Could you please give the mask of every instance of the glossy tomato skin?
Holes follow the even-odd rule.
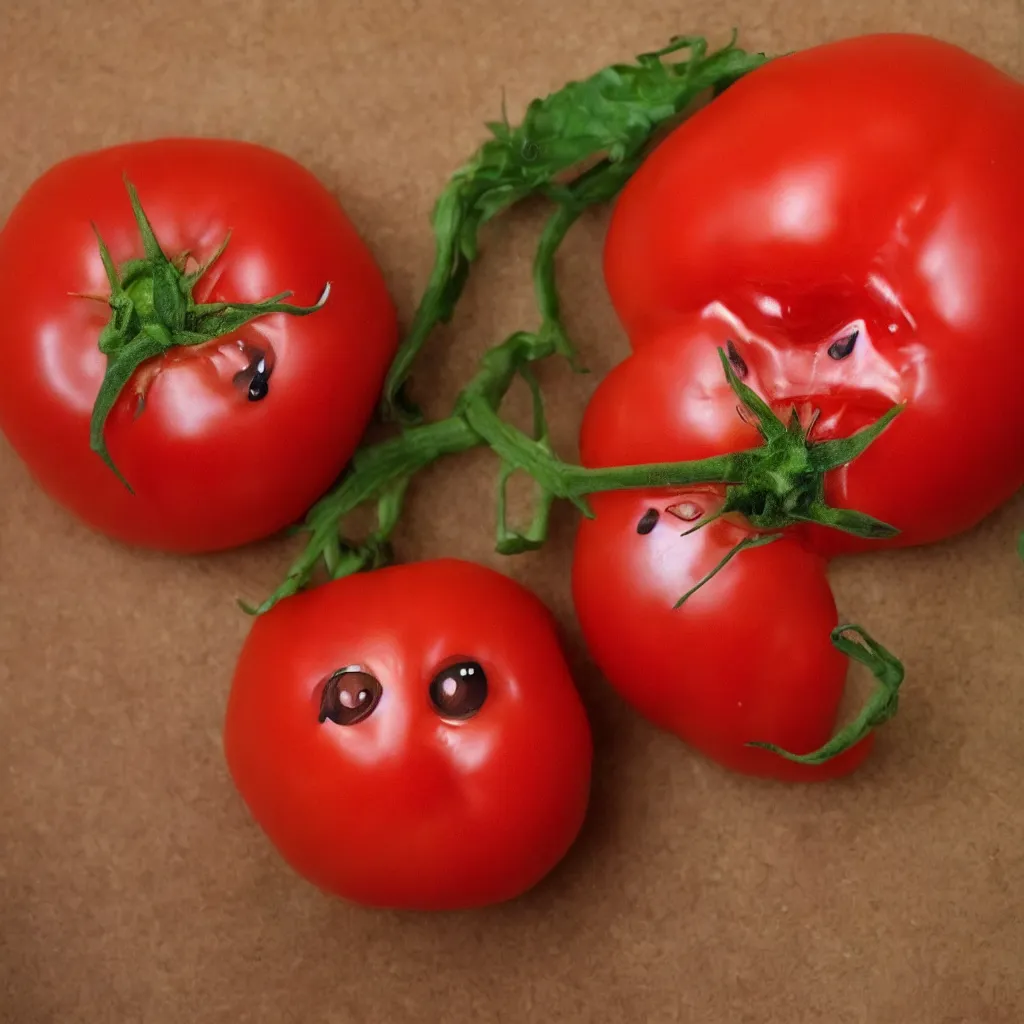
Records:
[[[28,188],[0,233],[0,302],[6,311],[0,333],[4,370],[0,377],[0,428],[46,492],[94,528],[127,543],[175,551],[198,552],[233,547],[271,534],[296,520],[335,479],[356,446],[368,421],[397,341],[396,312],[374,257],[341,207],[310,172],[280,153],[243,142],[208,139],[162,139],[83,154],[55,166]],[[106,304],[80,294],[109,295],[91,222],[95,222],[119,266],[143,253],[123,179],[129,177],[168,257],[190,251],[192,268],[210,256],[230,231],[229,247],[194,289],[197,302],[255,302],[289,289],[296,304],[313,305],[329,282],[332,290],[324,307],[308,317],[271,314],[201,349],[179,348],[143,365],[123,392],[108,421],[106,437],[114,460],[136,492],[132,495],[89,447],[89,419],[106,363],[96,344],[110,311]],[[265,399],[249,402],[245,386],[235,381],[253,350],[265,353],[272,370]],[[138,392],[146,393],[140,414]]]
[[[1019,335],[1024,316],[1024,189],[1024,85],[955,46],[922,36],[882,35],[843,40],[778,58],[748,75],[667,137],[620,194],[607,237],[604,271],[611,298],[636,350],[674,334],[681,347],[732,338],[750,370],[746,381],[783,413],[793,406],[822,409],[815,438],[847,434],[903,401],[906,410],[861,458],[826,480],[831,503],[861,509],[901,529],[892,546],[933,542],[969,529],[1024,485],[1024,417],[1019,416],[1019,382],[1024,361]],[[739,429],[724,413],[736,403],[720,378],[682,418],[720,423],[722,446],[731,444]],[[810,541],[828,555],[880,546],[831,531],[814,531]],[[857,331],[856,343],[845,359],[830,358],[829,348]]]
[[[789,538],[743,552],[677,609],[675,603],[750,532],[723,518],[684,538],[680,535],[694,523],[680,519],[669,510],[684,508],[688,515],[712,515],[722,501],[720,491],[708,489],[670,492],[633,490],[594,495],[595,518],[581,522],[574,552],[572,586],[576,613],[591,656],[617,692],[639,712],[724,767],[750,775],[793,782],[832,779],[855,770],[871,752],[873,733],[837,758],[816,766],[801,765],[747,744],[753,741],[771,742],[797,754],[820,748],[833,733],[848,667],[828,639],[838,620],[822,557]],[[653,518],[652,509],[658,516],[651,532],[637,532],[640,520]]]
[[[592,752],[589,724],[562,653],[552,616],[534,595],[505,576],[473,563],[439,560],[387,568],[333,582],[285,600],[256,621],[238,660],[226,713],[223,741],[231,774],[252,815],[293,869],[328,893],[367,905],[422,910],[470,908],[512,899],[536,884],[564,856],[581,826],[588,801]],[[368,716],[350,726],[317,720],[325,680],[345,666],[359,666],[381,683],[379,702]],[[431,699],[431,681],[449,665],[475,661],[487,676],[486,699],[472,717],[457,721],[439,714]]]

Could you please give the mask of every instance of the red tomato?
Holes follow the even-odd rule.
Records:
[[[846,659],[830,643],[830,632],[839,622],[823,559],[789,537],[742,553],[677,609],[674,604],[751,531],[723,518],[686,537],[679,536],[697,520],[716,511],[722,500],[720,488],[704,489],[608,492],[591,498],[596,519],[582,521],[575,548],[572,581],[576,613],[592,657],[618,693],[647,718],[726,767],[752,775],[795,781],[823,780],[846,774],[862,763],[875,742],[873,732],[839,756],[818,766],[796,763],[746,743],[767,741],[799,755],[819,749],[832,735],[847,675]]]
[[[336,581],[284,600],[256,621],[238,661],[227,709],[223,741],[230,771],[249,810],[288,863],[304,877],[332,894],[368,905],[415,909],[467,908],[507,900],[533,886],[562,858],[578,833],[588,801],[592,750],[588,721],[563,656],[552,617],[534,595],[500,573],[463,561],[442,560],[386,568]]]
[[[396,315],[379,268],[346,215],[328,191],[305,169],[277,152],[232,140],[170,139],[105,149],[64,161],[38,179],[17,204],[0,236],[0,302],[6,310],[0,335],[5,357],[0,382],[0,427],[43,489],[90,525],[125,542],[178,551],[200,551],[232,547],[271,534],[297,519],[334,480],[361,439],[398,340]],[[297,305],[314,305],[329,282],[332,290],[323,308],[305,317],[271,313],[200,348],[175,348],[143,364],[124,388],[107,421],[105,436],[112,458],[134,490],[132,494],[90,447],[90,416],[106,365],[97,340],[112,311],[105,302],[80,296],[111,294],[90,221],[95,223],[119,267],[142,256],[142,244],[122,175],[132,181],[166,256],[192,270],[211,257],[230,231],[230,244],[194,289],[198,302],[255,302],[287,290]]]
[[[844,40],[779,58],[750,73],[671,134],[644,163],[620,195],[607,238],[604,267],[611,298],[637,352],[671,334],[701,383],[675,378],[674,390],[651,389],[666,349],[633,376],[619,417],[647,415],[648,402],[663,402],[665,457],[684,458],[696,447],[715,453],[751,443],[753,435],[735,417],[735,401],[709,348],[731,338],[750,384],[785,418],[794,405],[807,416],[819,412],[814,439],[846,435],[904,400],[907,408],[863,456],[827,478],[826,499],[833,505],[859,509],[899,528],[898,546],[936,541],[970,528],[1024,485],[1024,416],[1020,415],[1019,382],[1024,366],[1019,330],[1024,318],[1024,85],[957,47],[921,36],[882,35]],[[813,542],[827,554],[874,546],[835,531],[817,531]]]

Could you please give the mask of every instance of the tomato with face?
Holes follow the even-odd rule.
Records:
[[[533,594],[506,576],[472,563],[448,559],[389,567],[329,583],[286,599],[257,619],[237,662],[224,724],[224,745],[230,773],[251,814],[287,862],[302,876],[333,895],[368,905],[421,910],[469,908],[511,899],[533,886],[561,860],[580,830],[588,801],[592,752],[589,724],[560,646],[552,615]]]
[[[89,525],[124,542],[168,550],[198,552],[232,547],[269,535],[294,522],[333,483],[362,437],[399,336],[396,313],[374,256],[334,197],[309,171],[281,153],[236,140],[162,139],[104,149],[62,161],[35,182],[16,205],[0,232],[0,351],[0,428],[43,490]],[[278,310],[245,321],[243,307],[290,291],[289,303],[316,311],[297,316]],[[156,240],[149,247],[127,185],[133,187]],[[114,399],[101,425],[92,416],[104,386]],[[100,456],[103,444],[130,490]]]
[[[843,40],[774,59],[747,75],[668,136],[626,184],[612,218],[605,248],[605,275],[610,295],[639,359],[650,345],[662,347],[625,387],[620,417],[647,415],[646,404],[658,401],[662,448],[679,460],[706,448],[712,455],[756,442],[756,435],[737,418],[735,397],[723,378],[713,347],[730,342],[736,370],[786,421],[794,407],[818,441],[848,435],[902,402],[903,413],[861,457],[826,478],[826,498],[832,505],[858,509],[895,526],[901,532],[886,545],[936,542],[972,527],[1024,485],[1024,416],[1020,415],[1019,381],[1024,362],[1019,336],[1024,316],[1024,85],[961,48],[913,35],[876,35]],[[664,363],[670,343],[685,350],[673,391],[651,388],[655,363]],[[808,538],[829,555],[879,544],[816,528]]]

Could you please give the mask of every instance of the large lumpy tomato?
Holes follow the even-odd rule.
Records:
[[[0,427],[42,488],[92,526],[125,542],[178,551],[201,551],[231,547],[268,535],[293,522],[331,484],[354,450],[368,422],[397,340],[396,314],[374,257],[337,201],[311,173],[280,153],[242,142],[204,139],[166,139],[105,149],[66,160],[38,178],[15,207],[0,234],[0,353]],[[110,360],[130,340],[147,357],[121,385],[99,436],[128,487],[90,446],[92,413]],[[329,288],[324,303],[307,315],[272,312],[246,319],[239,307],[290,292],[289,303],[313,308]],[[164,262],[148,250],[125,183],[134,186]],[[194,308],[186,315],[177,297],[188,283]],[[101,243],[109,247],[111,268],[101,260]],[[201,345],[202,332],[227,330]],[[109,271],[125,284],[116,296]],[[183,343],[164,348],[170,334]]]
[[[832,505],[861,509],[901,530],[891,544],[925,544],[967,530],[1024,485],[1024,425],[1019,394],[1024,351],[1019,339],[1024,316],[1024,85],[954,45],[915,35],[877,35],[844,40],[775,59],[747,75],[668,136],[628,183],[618,202],[607,237],[605,267],[608,291],[638,355],[650,344],[663,346],[643,372],[635,371],[620,416],[644,416],[651,401],[659,402],[667,458],[686,458],[698,448],[712,455],[757,442],[755,434],[735,417],[735,397],[721,374],[714,347],[731,342],[735,369],[786,420],[794,407],[818,440],[848,435],[897,403],[907,403],[901,415],[861,457],[826,478],[826,497]],[[688,377],[678,377],[676,389],[650,397],[646,382],[673,345],[687,350]],[[827,554],[875,545],[840,533],[814,530],[813,541]]]
[[[250,812],[285,859],[301,875],[329,893],[365,904],[412,909],[466,908],[507,900],[535,885],[561,859],[579,832],[588,802],[592,751],[589,724],[559,644],[553,617],[531,592],[499,573],[468,562],[446,559],[386,568],[332,582],[285,599],[256,620],[237,663],[226,714],[223,742],[231,774]]]

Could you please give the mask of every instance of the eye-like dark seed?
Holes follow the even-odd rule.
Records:
[[[318,720],[321,724],[328,719],[338,725],[351,726],[367,718],[377,706],[383,691],[381,684],[373,675],[357,669],[343,669],[330,676],[325,682],[322,693]]]
[[[659,518],[659,513],[657,509],[652,507],[647,510],[637,523],[636,532],[641,535],[647,535],[653,530],[657,523]]]
[[[250,401],[259,401],[267,396],[269,389],[270,370],[267,366],[266,357],[260,357],[253,369],[253,375],[249,383],[247,395]]]
[[[828,356],[835,360],[840,360],[845,358],[851,354],[859,335],[859,330],[854,331],[832,343],[828,349]]]
[[[437,674],[431,682],[429,688],[429,696],[435,710],[443,717],[451,719],[467,719],[476,713],[487,698],[488,686],[486,675],[481,665],[474,661],[464,661],[449,666]]]
[[[745,377],[748,372],[748,367],[745,361],[738,351],[733,340],[729,339],[727,343],[727,356],[737,375],[741,378]]]

